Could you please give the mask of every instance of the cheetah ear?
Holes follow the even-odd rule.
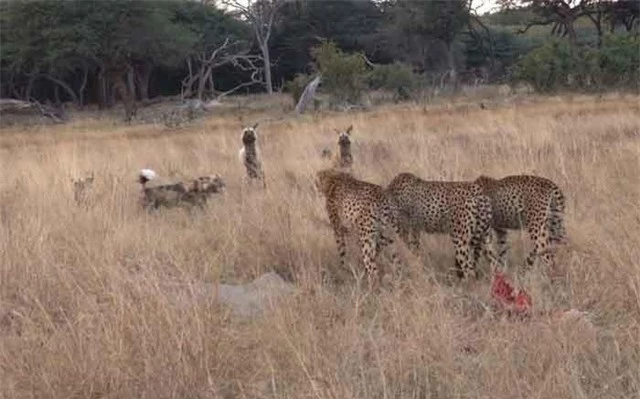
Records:
[[[252,128],[255,130],[259,125],[259,122],[256,122],[253,126]]]
[[[348,135],[350,135],[353,129],[353,125],[351,125],[347,128],[346,133]]]

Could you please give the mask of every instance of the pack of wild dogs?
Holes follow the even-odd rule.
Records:
[[[351,150],[353,126],[339,132],[335,153],[331,148],[322,149],[321,156],[329,160],[332,166],[316,173],[315,188],[324,197],[326,210],[335,238],[341,265],[345,263],[347,234],[357,235],[363,263],[370,282],[377,283],[383,275],[376,260],[385,247],[390,249],[390,261],[398,267],[398,256],[392,245],[398,237],[417,255],[420,245],[420,234],[449,234],[455,249],[455,271],[459,278],[477,277],[476,265],[481,257],[486,258],[494,268],[505,263],[507,252],[507,231],[525,229],[534,245],[524,263],[529,268],[540,259],[553,275],[557,272],[555,258],[557,245],[565,242],[564,215],[565,200],[561,189],[549,179],[531,175],[513,175],[500,178],[493,178],[482,175],[472,181],[429,181],[410,173],[400,173],[391,180],[386,187],[357,179],[352,173],[354,158]],[[147,186],[157,175],[152,169],[142,169],[137,179],[141,185],[141,206],[148,210],[181,206],[203,208],[211,196],[224,193],[226,185],[224,179],[218,175],[203,176],[167,185]],[[267,187],[261,154],[258,145],[257,124],[242,129],[239,158],[245,169],[247,184],[256,184],[263,189]],[[85,202],[94,180],[94,175],[73,181],[75,200],[80,204]]]

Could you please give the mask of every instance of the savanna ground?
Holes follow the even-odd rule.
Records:
[[[603,96],[530,97],[500,101],[482,110],[474,103],[385,106],[359,113],[326,113],[261,123],[259,130],[269,189],[249,190],[243,184],[244,171],[237,158],[241,112],[247,124],[281,113],[261,108],[215,114],[177,131],[151,124],[126,126],[107,116],[82,114],[66,125],[4,128],[0,133],[1,192],[0,257],[0,396],[10,398],[165,398],[637,398],[640,393],[640,113],[637,96],[612,94]],[[428,179],[473,179],[482,173],[497,176],[530,172],[553,179],[567,196],[566,223],[570,242],[557,254],[565,278],[551,281],[538,267],[527,273],[518,273],[530,242],[521,234],[512,232],[509,273],[532,294],[536,315],[526,322],[506,320],[481,306],[489,301],[489,279],[486,275],[472,287],[447,283],[441,276],[453,263],[452,245],[445,236],[424,237],[420,259],[401,249],[406,265],[391,286],[371,295],[348,270],[339,270],[334,241],[322,204],[310,181],[315,171],[324,167],[320,148],[336,143],[334,128],[342,129],[354,123],[355,176],[384,185],[397,173],[408,170]],[[296,285],[296,294],[282,300],[261,318],[240,318],[213,301],[175,308],[163,282],[247,282],[267,271],[276,271]],[[138,208],[137,171],[145,166],[155,169],[167,182],[216,172],[226,177],[227,194],[213,199],[204,212],[190,214],[178,208],[150,216]],[[70,178],[94,171],[97,183],[88,210],[75,207]],[[552,314],[571,307],[588,313],[588,320],[560,320]],[[355,246],[351,246],[351,265],[360,270]]]

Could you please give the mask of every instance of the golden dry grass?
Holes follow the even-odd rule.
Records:
[[[356,114],[326,114],[261,124],[260,133],[269,190],[249,190],[242,185],[243,169],[237,158],[240,129],[235,115],[211,116],[201,123],[173,132],[154,125],[122,126],[109,119],[82,118],[63,126],[0,130],[0,396],[8,398],[308,398],[637,398],[640,393],[640,115],[637,96],[549,97],[495,105],[483,111],[474,105],[394,106]],[[570,242],[558,255],[567,278],[553,282],[536,270],[519,277],[533,296],[535,310],[549,314],[569,307],[589,312],[590,321],[564,321],[541,314],[525,322],[502,320],[478,305],[489,298],[487,277],[469,291],[460,284],[446,285],[438,275],[453,263],[452,248],[446,237],[425,237],[421,259],[405,256],[407,267],[393,286],[373,295],[361,290],[349,271],[338,270],[336,251],[321,200],[315,195],[310,178],[323,165],[319,149],[336,141],[333,129],[354,124],[355,175],[383,185],[402,170],[430,179],[471,179],[482,173],[497,176],[529,172],[552,178],[568,196],[566,222]],[[298,291],[261,318],[241,319],[213,301],[176,308],[162,282],[245,282],[273,269],[293,281]],[[228,194],[212,201],[204,214],[191,215],[179,209],[148,215],[138,209],[137,170],[151,167],[167,180],[218,172],[228,180]],[[97,174],[92,206],[86,211],[75,206],[70,178],[92,170]],[[514,276],[530,242],[514,232],[510,256]],[[269,116],[263,109],[245,116],[245,121]]]

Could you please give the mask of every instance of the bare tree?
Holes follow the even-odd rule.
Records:
[[[237,41],[232,41],[227,37],[222,44],[217,47],[197,53],[188,58],[187,63],[189,74],[182,80],[182,99],[194,96],[194,92],[197,99],[202,101],[208,85],[211,93],[215,92],[213,72],[216,68],[230,64],[243,71],[251,72],[250,81],[241,83],[235,87],[220,94],[218,98],[230,94],[243,87],[259,83],[263,83],[261,76],[262,69],[255,64],[260,58],[257,56],[248,54],[248,49],[244,48],[241,42]]]
[[[261,56],[263,63],[264,80],[268,94],[273,94],[273,87],[271,75],[271,63],[269,47],[269,42],[275,17],[281,7],[285,4],[286,0],[223,0],[223,4],[233,8],[239,13],[241,17],[247,20],[251,25],[261,52]]]

